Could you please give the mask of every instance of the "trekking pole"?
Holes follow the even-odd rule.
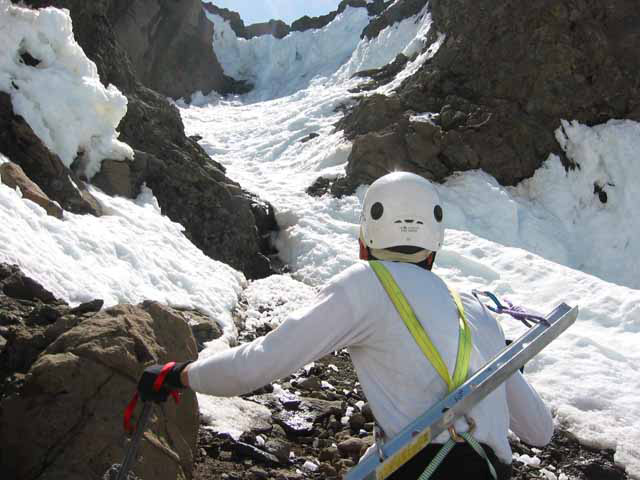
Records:
[[[138,390],[127,406],[124,413],[124,428],[126,432],[133,432],[132,438],[127,448],[122,465],[114,465],[103,475],[103,480],[125,480],[129,478],[129,472],[136,459],[138,448],[145,430],[150,420],[153,406],[153,402],[164,402],[170,394],[178,404],[180,400],[180,395],[178,391],[165,389],[163,385],[166,377],[169,371],[175,364],[175,362],[169,362],[163,366],[157,377],[153,379],[152,393],[141,394]],[[139,399],[142,399],[143,407],[140,416],[136,425],[132,425],[131,419]]]
[[[135,460],[140,442],[152,413],[153,402],[147,401],[143,402],[143,406],[141,414],[137,424],[135,432],[127,448],[124,459],[118,471],[118,474],[115,480],[126,480],[128,473],[132,466]]]

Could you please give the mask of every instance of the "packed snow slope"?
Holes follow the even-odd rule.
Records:
[[[640,167],[633,154],[640,149],[640,124],[614,120],[591,128],[567,120],[555,134],[561,147],[581,168],[567,172],[553,154],[533,177],[514,188],[501,187],[493,178],[479,171],[457,174],[438,188],[443,199],[447,231],[444,248],[437,260],[436,272],[460,290],[487,289],[539,312],[548,312],[561,301],[581,306],[578,322],[527,366],[527,375],[555,411],[556,419],[586,444],[617,449],[615,458],[633,477],[640,478],[640,375],[635,367],[640,360],[636,347],[640,342],[640,244],[637,237],[640,219],[634,212],[640,200]],[[377,91],[387,94],[438,50],[441,40],[428,46],[425,39],[431,25],[427,11],[388,28],[372,41],[359,40],[360,28],[367,22],[362,9],[349,8],[322,30],[292,33],[279,41],[269,36],[238,40],[223,19],[210,15],[215,27],[214,47],[226,73],[255,84],[257,89],[243,97],[227,98],[197,96],[191,105],[180,103],[188,132],[203,136],[202,144],[215,159],[226,166],[230,177],[274,204],[282,230],[276,240],[281,256],[291,267],[302,291],[320,285],[356,261],[359,212],[366,185],[353,196],[341,198],[307,196],[305,190],[319,176],[331,177],[343,173],[351,146],[333,126],[340,116],[336,109],[355,100],[348,90],[356,85],[350,75],[360,70],[383,66],[401,52],[409,56],[418,54],[392,84]],[[502,323],[509,337],[517,336],[522,327],[506,320]],[[256,282],[252,287],[266,297],[273,283]],[[430,112],[419,112],[413,121],[430,121]],[[607,196],[594,194],[594,184],[603,189]]]
[[[182,227],[162,215],[152,192],[146,188],[135,202],[107,196],[96,190],[92,192],[105,210],[105,215],[99,218],[65,213],[63,220],[48,216],[43,209],[29,201],[23,201],[21,193],[0,183],[0,262],[18,264],[26,274],[37,280],[57,296],[73,304],[101,297],[109,307],[118,303],[135,303],[150,299],[170,304],[197,307],[208,313],[225,328],[224,344],[234,342],[236,335],[230,313],[246,280],[242,274],[223,264],[207,257],[184,236]],[[133,155],[131,148],[118,140],[117,125],[126,113],[127,99],[115,86],[103,86],[98,76],[96,65],[88,59],[73,37],[73,27],[68,11],[52,8],[33,10],[11,5],[8,0],[0,0],[0,90],[10,94],[15,111],[23,117],[43,142],[69,166],[76,156],[84,152],[88,176],[98,171],[103,158],[124,159]],[[28,50],[41,61],[35,66],[26,64],[21,55]],[[12,160],[0,155],[0,163]]]

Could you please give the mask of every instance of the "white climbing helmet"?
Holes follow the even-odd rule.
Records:
[[[444,237],[443,212],[437,191],[429,181],[418,175],[406,172],[394,172],[381,177],[371,185],[365,195],[361,217],[362,240],[368,248],[381,249],[400,246],[414,246],[435,252],[441,248]]]

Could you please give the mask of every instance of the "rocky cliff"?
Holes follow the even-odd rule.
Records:
[[[91,180],[109,194],[136,197],[143,182],[152,189],[165,215],[182,224],[189,239],[211,257],[229,264],[252,278],[268,275],[271,270],[267,255],[270,251],[267,239],[270,230],[277,228],[271,206],[247,192],[225,175],[224,168],[209,157],[195,140],[187,137],[178,110],[160,93],[146,86],[142,79],[152,77],[157,81],[179,85],[185,95],[205,85],[181,82],[179,78],[188,77],[195,82],[199,78],[208,78],[207,70],[182,61],[186,51],[194,53],[207,68],[218,69],[212,50],[210,36],[207,46],[203,46],[204,36],[209,34],[210,22],[199,24],[204,15],[199,2],[179,2],[184,9],[176,9],[176,2],[123,2],[115,0],[88,2],[77,0],[32,0],[25,3],[34,8],[53,6],[70,9],[76,39],[87,55],[96,63],[103,84],[114,83],[128,98],[128,112],[119,126],[120,138],[135,150],[133,162],[103,161],[101,172]],[[62,185],[64,200],[70,211],[79,212],[90,211],[87,200],[73,197],[75,189],[64,186],[72,172],[58,166],[58,162],[31,135],[28,142],[21,141],[17,127],[21,120],[15,119],[9,106],[3,109],[3,120],[12,130],[0,136],[0,151],[20,165],[31,178],[54,200],[61,200],[48,184]],[[127,36],[142,24],[148,35],[135,41]],[[217,77],[222,83],[221,91],[232,81],[220,73]],[[150,69],[141,73],[134,66],[138,64]],[[43,161],[54,166],[45,170],[40,165]],[[157,69],[166,73],[163,77],[154,73]]]
[[[350,192],[360,183],[369,183],[393,168],[409,170],[439,182],[455,171],[481,168],[494,176],[504,185],[513,185],[530,176],[552,152],[560,153],[554,134],[562,119],[575,120],[591,125],[613,118],[640,119],[640,63],[636,54],[640,48],[640,11],[633,0],[586,0],[575,2],[554,2],[535,0],[528,2],[477,0],[433,0],[430,5],[434,23],[430,40],[435,41],[437,32],[445,34],[446,39],[433,58],[428,61],[391,96],[376,95],[363,98],[339,125],[354,142],[345,177],[332,186],[335,194]],[[388,67],[367,74],[372,77],[367,89],[389,80]],[[412,114],[433,112],[433,122],[411,121]],[[400,0],[393,8],[415,11],[415,0]]]
[[[206,94],[213,90],[222,94],[242,92],[247,89],[244,85],[225,75],[215,55],[212,44],[213,26],[206,18],[200,0],[181,1],[143,0],[132,1],[126,0],[118,0],[111,3],[106,11],[107,17],[111,23],[118,43],[124,48],[131,62],[132,68],[136,76],[145,86],[165,95],[175,98],[188,97],[195,91],[201,91]]]

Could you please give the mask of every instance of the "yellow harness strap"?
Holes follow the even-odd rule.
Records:
[[[414,312],[389,270],[379,261],[369,261],[371,266],[393,303],[405,324],[426,357],[445,382],[450,392],[465,382],[468,374],[472,344],[471,332],[467,322],[463,306],[459,294],[448,287],[457,308],[459,319],[459,336],[458,349],[454,374],[452,379],[446,366],[440,354],[428,335],[416,317]]]

